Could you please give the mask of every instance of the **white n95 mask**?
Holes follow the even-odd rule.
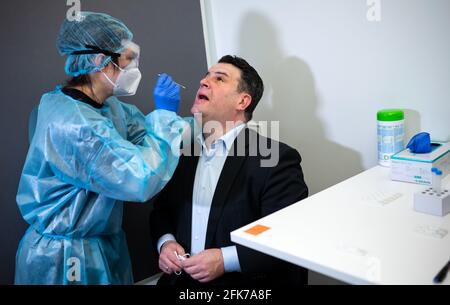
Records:
[[[135,58],[129,65],[124,68],[121,68],[113,62],[112,62],[120,71],[120,72],[115,83],[103,72],[102,72],[106,78],[113,86],[113,96],[128,96],[135,95],[140,82],[142,76],[140,71],[138,68],[138,64]]]

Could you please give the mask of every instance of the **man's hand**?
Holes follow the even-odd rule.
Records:
[[[201,252],[196,255],[186,259],[182,263],[184,271],[190,275],[194,279],[200,282],[205,283],[213,280],[224,274],[224,263],[221,249],[209,249]]]
[[[183,247],[175,241],[171,240],[164,243],[161,249],[159,260],[159,267],[163,272],[167,274],[171,274],[176,271],[177,272],[181,271],[182,267],[180,261],[176,255],[175,252],[180,255],[184,255],[185,251]]]

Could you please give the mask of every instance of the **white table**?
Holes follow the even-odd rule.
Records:
[[[450,214],[444,217],[439,217],[415,212],[413,208],[413,194],[427,187],[420,185],[391,181],[389,177],[390,169],[377,166],[286,208],[232,232],[231,237],[232,241],[256,250],[351,284],[433,284],[433,278],[450,258]],[[244,232],[258,224],[271,228],[255,236]],[[444,186],[450,187],[450,178],[444,179]],[[443,284],[450,284],[450,272]]]

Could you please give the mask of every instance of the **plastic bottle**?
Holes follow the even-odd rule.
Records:
[[[391,162],[390,157],[394,154],[404,149],[404,139],[405,135],[404,120],[404,112],[399,109],[384,109],[377,112],[377,123],[378,145],[378,163],[383,166],[390,166]]]

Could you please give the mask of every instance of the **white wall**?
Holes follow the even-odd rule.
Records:
[[[381,0],[381,22],[368,22],[366,15],[369,8],[365,0],[202,0],[202,5],[209,66],[224,54],[234,54],[244,57],[259,71],[265,83],[266,91],[255,113],[254,120],[280,120],[280,139],[298,149],[302,155],[306,180],[313,193],[321,190],[361,171],[377,164],[376,127],[376,111],[382,108],[406,108],[407,138],[419,131],[429,131],[435,140],[450,140],[450,0]]]

